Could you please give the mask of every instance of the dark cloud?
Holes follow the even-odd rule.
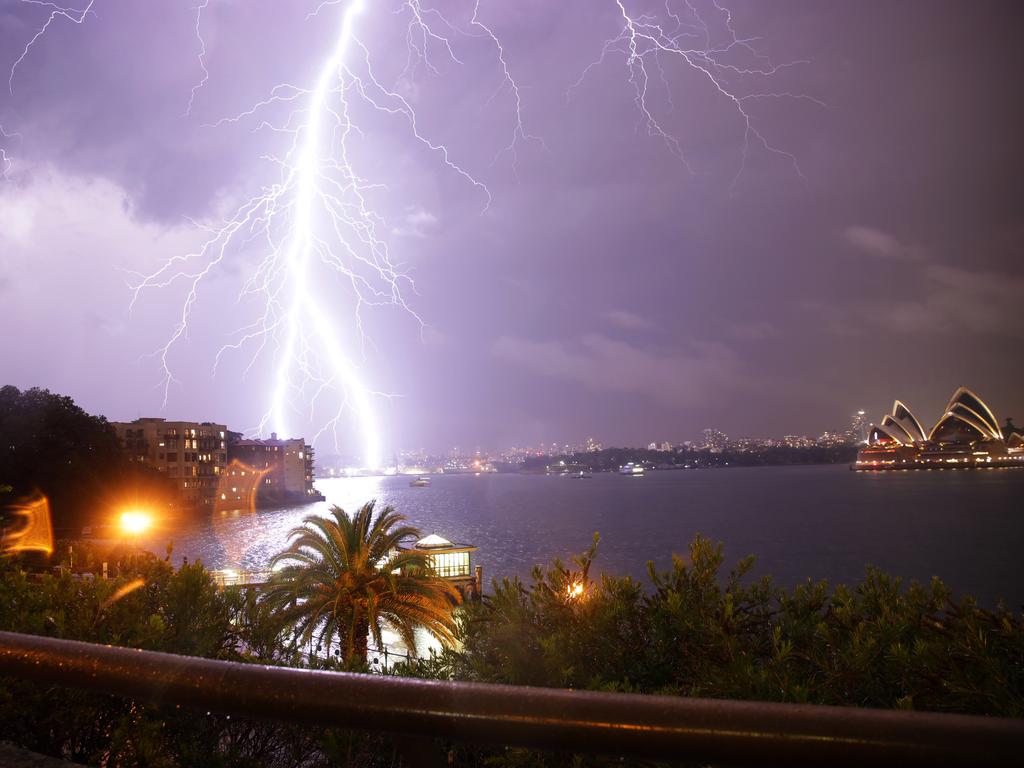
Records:
[[[988,337],[1018,337],[1024,333],[1024,306],[1021,301],[1024,291],[1024,278],[1008,273],[969,269],[939,262],[925,248],[904,243],[891,234],[863,226],[848,227],[843,234],[844,240],[869,255],[908,263],[906,271],[877,296],[865,297],[860,310],[862,321],[893,332],[937,335],[966,334]]]
[[[619,392],[637,396],[642,402],[659,404],[674,410],[700,408],[712,399],[737,390],[740,382],[740,364],[734,352],[723,345],[714,343],[693,343],[682,349],[642,347],[599,334],[587,334],[572,345],[557,341],[537,341],[505,336],[495,341],[494,352],[499,358],[522,366],[541,376],[572,381],[596,392]]]
[[[567,93],[617,29],[615,2],[481,2],[481,13],[502,40],[508,65],[520,83],[525,128],[544,139],[501,152],[514,136],[512,98],[489,38],[471,35],[453,41],[461,65],[434,49],[437,72],[408,67],[402,18],[372,8],[360,18],[360,37],[378,54],[380,79],[401,88],[420,110],[418,127],[491,188],[492,202],[410,136],[404,120],[365,111],[352,150],[390,243],[391,255],[416,281],[409,299],[428,327],[394,310],[367,310],[365,321],[374,338],[358,361],[374,388],[403,397],[381,401],[390,441],[398,446],[572,440],[591,434],[611,444],[686,439],[705,426],[762,435],[835,429],[859,406],[878,413],[897,394],[939,409],[953,386],[967,383],[1000,408],[1022,411],[1018,366],[1005,347],[1020,342],[1022,319],[1020,95],[1007,85],[1018,68],[1017,3],[993,2],[978,10],[953,1],[731,3],[733,24],[776,62],[807,61],[744,87],[813,96],[830,106],[787,97],[745,101],[763,137],[798,161],[744,142],[745,123],[705,78],[671,60],[652,79],[653,109],[684,150],[692,173],[639,118],[622,52],[613,53]],[[201,79],[193,4],[105,0],[83,25],[55,24],[18,69],[12,94],[0,86],[0,126],[21,137],[0,140],[14,165],[0,186],[1,360],[12,383],[58,388],[114,418],[161,412],[158,362],[150,357],[180,317],[181,284],[150,294],[128,317],[129,273],[152,269],[158,258],[189,251],[202,233],[188,219],[207,225],[279,175],[272,161],[288,138],[249,119],[207,127],[264,99],[276,83],[309,84],[330,41],[342,4],[306,19],[318,3],[217,2],[203,11],[209,78],[186,116],[191,88]],[[215,352],[259,309],[240,288],[267,244],[254,240],[228,258],[199,298],[198,325],[174,357],[180,373],[166,415],[218,419],[249,428],[266,406],[268,364],[247,369],[252,349],[226,355],[217,380],[209,377]],[[38,4],[0,2],[0,74],[14,61],[45,12]],[[317,283],[342,330],[351,327],[351,287],[318,272]],[[446,0],[438,5],[466,25],[475,3]],[[664,3],[635,1],[631,6],[662,14]],[[263,116],[285,120],[289,104]]]

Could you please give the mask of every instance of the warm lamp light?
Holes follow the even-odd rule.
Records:
[[[120,518],[120,525],[123,532],[132,535],[139,535],[148,529],[152,524],[152,519],[151,515],[143,511],[135,510],[123,512]]]

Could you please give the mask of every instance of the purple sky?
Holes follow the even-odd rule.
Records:
[[[1024,417],[1021,356],[1024,319],[1021,105],[1016,54],[1022,17],[1017,3],[873,2],[733,2],[733,27],[777,62],[807,61],[769,78],[736,79],[738,91],[805,94],[816,99],[762,98],[744,102],[765,138],[797,159],[804,181],[786,158],[752,145],[742,175],[743,123],[733,105],[696,73],[666,59],[663,82],[653,79],[649,103],[685,150],[692,172],[640,124],[622,55],[613,54],[567,96],[567,91],[621,27],[615,0],[480,2],[480,15],[501,40],[510,72],[519,84],[525,129],[542,139],[501,155],[514,130],[514,104],[492,44],[480,36],[452,37],[459,64],[430,47],[437,73],[407,69],[406,24],[399,1],[370,2],[355,31],[371,51],[378,76],[416,106],[419,129],[489,188],[492,202],[411,137],[404,122],[365,110],[351,160],[365,178],[387,185],[370,193],[392,255],[416,281],[408,301],[427,326],[391,306],[364,315],[370,338],[360,362],[369,385],[394,396],[376,401],[387,448],[500,447],[596,437],[609,445],[688,440],[709,425],[739,437],[817,432],[842,426],[859,406],[876,418],[899,396],[930,424],[958,384],[971,386],[1002,416]],[[185,115],[192,87],[202,78],[193,1],[158,3],[100,0],[81,26],[57,18],[16,69],[9,94],[5,74],[48,14],[40,5],[0,0],[0,117],[10,169],[0,187],[0,383],[47,387],[115,420],[148,415],[226,421],[232,428],[251,429],[267,409],[272,357],[253,358],[254,347],[227,353],[213,377],[214,356],[259,309],[236,296],[258,260],[253,249],[236,248],[202,286],[188,336],[172,350],[173,385],[165,408],[157,351],[175,329],[186,287],[147,292],[129,314],[132,278],[196,247],[207,225],[277,177],[263,155],[283,154],[287,140],[252,119],[208,127],[263,100],[277,82],[310,85],[333,42],[343,4],[306,19],[316,3],[212,0],[201,18],[209,78]],[[316,286],[342,329],[351,329],[351,293],[343,279],[322,272]],[[467,26],[473,2],[437,0],[450,19]],[[664,14],[665,3],[629,2],[627,8]],[[725,34],[711,4],[701,4],[716,31]]]

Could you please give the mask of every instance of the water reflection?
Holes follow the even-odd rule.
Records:
[[[331,506],[337,505],[348,511],[354,510],[371,499],[385,497],[382,487],[383,477],[361,477],[322,481],[317,485],[325,495],[326,501],[274,510],[238,509],[212,511],[210,517],[210,527],[207,535],[187,524],[180,530],[183,535],[174,546],[179,556],[199,559],[210,568],[224,569],[259,570],[265,569],[270,559],[287,546],[290,532],[299,526],[306,517],[313,515],[326,516]]]
[[[558,477],[506,475],[435,476],[430,488],[412,488],[404,477],[342,478],[317,481],[326,501],[303,506],[187,521],[176,532],[175,557],[201,558],[209,567],[260,570],[288,543],[288,533],[310,514],[322,514],[335,503],[350,511],[375,498],[380,506],[391,504],[425,534],[436,533],[450,540],[479,546],[473,561],[483,566],[485,586],[494,577],[517,575],[528,578],[532,566],[586,550],[594,530],[603,535],[594,570],[645,578],[647,560],[668,568],[672,553],[684,553],[696,532],[724,542],[728,564],[749,553],[757,556],[756,574],[770,574],[789,586],[811,577],[849,583],[862,579],[868,562],[898,576],[926,581],[935,575],[991,604],[1002,596],[1014,607],[1024,602],[1024,575],[1019,554],[1024,548],[1024,517],[1017,513],[1024,490],[1024,471],[868,474],[850,472],[843,466],[653,472],[641,479],[599,474],[584,482]],[[149,548],[162,555],[167,540],[150,539]]]

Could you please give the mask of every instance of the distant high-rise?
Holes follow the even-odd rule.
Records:
[[[862,444],[867,442],[870,423],[865,410],[862,409],[857,411],[852,415],[849,429],[847,434],[851,443]]]

